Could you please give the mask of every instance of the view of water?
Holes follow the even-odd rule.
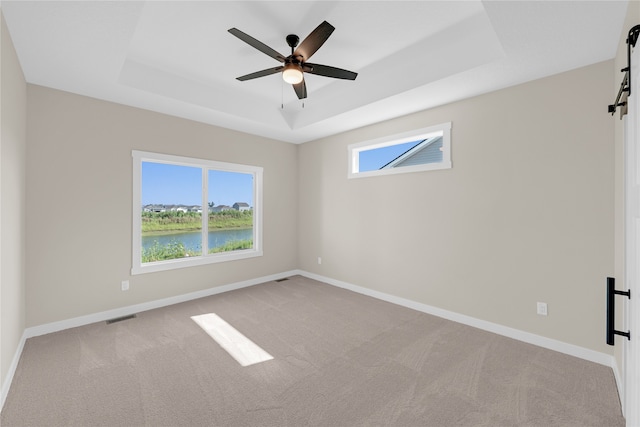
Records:
[[[201,232],[191,232],[170,234],[142,236],[142,246],[143,250],[147,249],[152,246],[156,240],[162,246],[174,242],[182,242],[188,250],[201,250]],[[253,239],[253,230],[249,228],[247,229],[219,230],[209,232],[208,237],[209,249],[224,245],[228,241]]]

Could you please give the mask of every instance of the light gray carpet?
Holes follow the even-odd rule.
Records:
[[[139,314],[137,318],[109,325],[101,323],[28,339],[0,420],[2,426],[438,426],[624,426],[613,375],[609,368],[363,296],[296,275],[283,283],[272,282]],[[189,318],[203,313],[215,313],[273,356],[273,360],[243,368]]]

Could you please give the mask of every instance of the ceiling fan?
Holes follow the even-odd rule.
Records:
[[[237,80],[244,81],[282,72],[283,80],[292,85],[299,99],[307,98],[307,91],[303,73],[309,73],[334,78],[349,80],[355,80],[358,73],[334,67],[307,62],[312,55],[323,45],[335,29],[332,25],[324,21],[315,29],[298,45],[300,39],[297,35],[291,34],[286,37],[287,44],[291,47],[291,55],[286,57],[263,43],[236,28],[232,28],[227,31],[258,50],[282,63],[280,66],[259,71],[238,77]]]

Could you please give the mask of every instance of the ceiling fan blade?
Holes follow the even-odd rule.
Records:
[[[320,25],[309,34],[301,43],[294,52],[294,56],[298,55],[303,57],[303,61],[307,61],[326,41],[335,29],[333,26],[326,21],[323,21]]]
[[[305,63],[303,66],[303,71],[307,73],[319,75],[327,77],[350,80],[355,80],[357,76],[357,73],[350,71],[334,67],[318,64]]]
[[[241,81],[245,81],[277,73],[283,70],[284,68],[283,66],[279,66],[277,67],[271,68],[263,70],[248,74],[243,76],[237,77],[237,80]]]
[[[227,31],[256,49],[277,60],[280,62],[285,62],[285,56],[284,56],[260,41],[239,30],[236,28],[232,28]]]
[[[304,79],[300,82],[300,83],[292,85],[299,99],[303,99],[307,97],[307,93],[306,86]]]

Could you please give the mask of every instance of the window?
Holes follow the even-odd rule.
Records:
[[[262,168],[250,166],[138,151],[133,150],[133,251],[132,274],[136,274],[262,256]]]
[[[451,122],[378,139],[349,145],[348,150],[348,159],[349,163],[348,178],[354,178],[452,168],[451,160],[450,137]]]

